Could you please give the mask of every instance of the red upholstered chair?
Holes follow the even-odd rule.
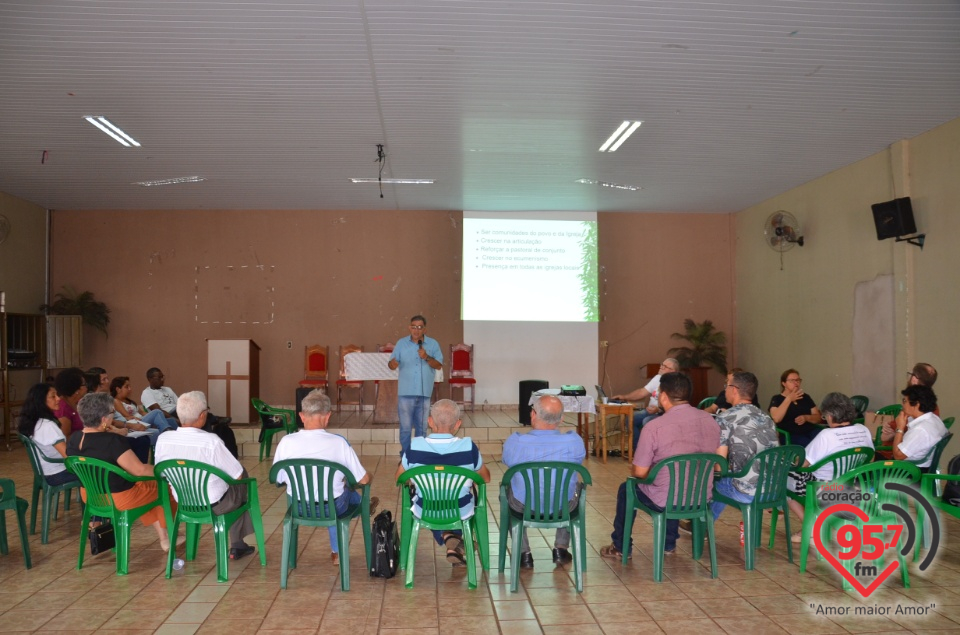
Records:
[[[396,345],[392,343],[385,343],[387,344],[377,345],[377,353],[392,353]],[[380,380],[374,380],[375,390],[375,403],[378,398]]]
[[[474,410],[475,402],[475,389],[476,381],[473,370],[473,355],[474,349],[473,345],[463,343],[450,346],[450,358],[451,362],[449,382],[451,399],[455,400],[452,393],[455,388],[460,388],[462,400],[456,402],[462,405],[466,404],[466,390],[470,389],[470,410]]]
[[[361,380],[350,380],[345,377],[345,355],[355,352],[363,352],[363,346],[351,345],[340,346],[339,350],[340,358],[340,378],[336,381],[337,391],[337,411],[340,412],[342,404],[357,405],[360,411],[363,407],[363,387],[365,382]],[[357,389],[358,393],[357,401],[343,401],[343,393],[344,389]]]
[[[319,388],[326,390],[328,382],[328,362],[329,350],[328,346],[316,345],[305,347],[304,375],[304,379],[299,382],[300,387]]]

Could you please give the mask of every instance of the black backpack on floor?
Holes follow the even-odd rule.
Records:
[[[370,573],[371,577],[393,578],[396,574],[399,562],[399,538],[396,524],[392,519],[392,513],[388,510],[382,510],[375,518],[372,524],[372,563]]]
[[[943,501],[951,505],[960,506],[960,482],[952,481],[946,481],[944,487],[942,497]],[[960,474],[960,454],[952,458],[948,464],[947,473],[951,475],[956,475]]]

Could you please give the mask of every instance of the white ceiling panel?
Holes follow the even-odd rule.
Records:
[[[665,211],[728,212],[746,207],[960,116],[960,2],[923,0],[635,1],[344,0],[292,1],[24,0],[0,4],[0,190],[53,209],[423,209]],[[384,177],[437,179],[435,186],[385,185],[351,185],[348,177],[376,177],[376,144],[385,144]],[[83,120],[82,115],[105,115],[143,145],[125,149]],[[599,144],[625,119],[644,123],[616,153],[598,153]],[[134,182],[199,175],[204,182],[145,188]],[[583,179],[643,186],[637,193],[577,183]]]

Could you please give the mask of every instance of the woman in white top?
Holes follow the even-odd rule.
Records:
[[[828,426],[818,434],[805,448],[806,456],[803,466],[807,467],[835,453],[858,447],[873,447],[873,437],[864,425],[851,423],[857,416],[856,408],[850,398],[841,393],[834,392],[825,396],[819,409]],[[837,477],[834,473],[832,464],[828,464],[811,473],[797,473],[791,472],[787,487],[803,496],[806,491],[806,484],[811,481],[830,481]],[[804,516],[804,506],[792,498],[788,498],[788,506],[802,521]],[[801,532],[795,532],[792,538],[793,542],[798,543],[802,541]]]
[[[149,426],[157,431],[151,442],[155,444],[156,435],[165,431],[170,428],[175,428],[179,426],[176,420],[165,416],[163,410],[154,410],[142,415],[138,404],[130,398],[132,390],[128,376],[119,376],[110,381],[109,392],[114,398],[115,411],[114,416],[115,420],[124,421],[129,424],[139,424]]]
[[[54,387],[45,383],[40,383],[31,387],[20,411],[18,430],[21,434],[32,439],[44,456],[53,459],[60,459],[66,457],[66,440],[60,425],[54,412],[59,406],[60,399]],[[41,460],[40,467],[48,484],[59,485],[78,480],[75,475],[67,471],[63,463],[52,463]]]

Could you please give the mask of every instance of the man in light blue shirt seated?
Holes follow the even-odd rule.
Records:
[[[461,424],[460,406],[447,398],[436,402],[430,409],[428,425],[433,433],[426,437],[416,437],[411,440],[409,449],[403,452],[395,479],[408,469],[425,465],[439,465],[456,466],[475,471],[488,484],[491,477],[488,468],[484,465],[478,448],[470,437],[456,437]],[[460,530],[440,532],[436,529],[433,533],[437,543],[447,548],[446,559],[454,566],[465,566],[463,543]],[[462,490],[459,501],[461,518],[466,519],[473,515],[475,506],[473,494],[469,485]],[[412,513],[419,518],[422,511],[422,498],[416,491],[412,498]]]
[[[563,417],[563,404],[556,396],[541,396],[534,405],[531,415],[532,430],[528,433],[514,433],[504,443],[502,462],[509,467],[525,462],[564,462],[582,464],[585,458],[585,447],[582,439],[572,431],[561,433],[558,429]],[[570,543],[569,529],[559,527],[556,532],[552,561],[556,564],[567,564],[573,560],[568,548]],[[508,500],[511,509],[520,512],[524,510],[526,494],[523,478],[518,473],[511,480],[508,490]],[[526,530],[523,531],[520,564],[521,568],[533,568],[533,559]],[[578,505],[578,482],[575,476],[570,483],[569,502],[571,511]]]
[[[433,393],[436,371],[442,369],[443,357],[438,342],[434,339],[426,336],[426,319],[421,315],[416,315],[411,318],[409,328],[410,335],[399,340],[396,344],[388,364],[391,371],[399,368],[398,381],[398,411],[400,431],[401,456],[410,448],[411,431],[415,429],[417,437],[424,437],[430,398]]]

